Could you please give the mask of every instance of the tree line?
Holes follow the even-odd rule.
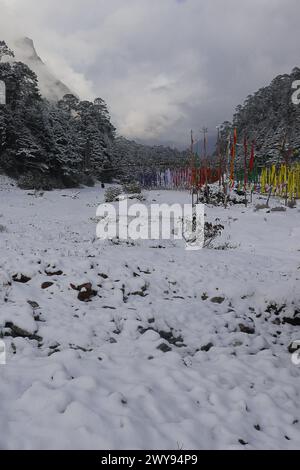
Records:
[[[253,94],[248,96],[242,105],[237,106],[232,122],[224,122],[221,131],[221,151],[226,154],[227,140],[228,136],[234,127],[237,129],[239,147],[237,149],[237,163],[243,165],[244,153],[243,141],[246,136],[249,142],[255,142],[256,159],[259,166],[284,161],[286,153],[291,161],[296,161],[300,159],[300,106],[295,104],[293,98],[294,90],[293,83],[300,79],[300,69],[296,66],[290,74],[285,74],[275,77],[269,85],[260,89]]]
[[[59,102],[50,102],[41,96],[37,75],[24,63],[14,60],[14,53],[4,41],[0,41],[0,80],[6,84],[6,105],[0,105],[0,172],[18,179],[20,186],[26,188],[38,188],[49,189],[57,187],[69,187],[84,184],[92,184],[96,180],[109,183],[112,179],[133,180],[137,178],[141,170],[183,165],[187,160],[187,153],[161,146],[146,146],[117,136],[105,101],[101,98],[96,98],[93,102],[81,100],[72,94],[67,94]]]
[[[26,64],[13,60],[15,54],[7,46],[5,42],[0,41],[0,79],[6,84],[6,105],[0,105],[0,169],[10,176],[18,178],[25,184],[44,187],[76,186],[81,183],[88,184],[94,179],[108,180],[112,175],[106,170],[112,167],[113,145],[116,130],[112,124],[107,106],[103,99],[98,98],[93,101],[81,101],[75,96],[71,94],[66,95],[57,103],[49,102],[40,95],[37,76]]]

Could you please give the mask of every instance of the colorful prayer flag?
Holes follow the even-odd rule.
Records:
[[[250,172],[252,172],[254,168],[255,158],[255,142],[253,141],[251,149],[251,155],[249,164],[249,168]]]

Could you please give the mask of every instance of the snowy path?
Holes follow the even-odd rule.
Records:
[[[221,208],[207,208],[208,220],[219,218],[225,227],[224,233],[215,243],[215,248],[227,244],[228,250],[206,249],[199,252],[186,252],[178,245],[163,242],[139,243],[134,246],[115,246],[95,239],[95,217],[97,205],[103,201],[103,191],[98,188],[82,190],[77,199],[69,198],[75,191],[55,191],[36,198],[1,181],[0,186],[0,223],[8,229],[0,234],[0,323],[7,349],[7,365],[0,366],[0,449],[56,448],[71,449],[179,449],[300,449],[300,369],[292,363],[288,348],[291,342],[300,338],[300,328],[283,322],[284,317],[293,317],[300,304],[300,214],[298,208],[282,213],[253,212],[253,208],[233,207],[225,211]],[[188,194],[164,191],[147,193],[147,201],[172,202],[189,202]],[[90,282],[97,294],[89,303],[80,302],[70,284],[77,286]],[[18,282],[17,273],[31,279],[24,283]],[[47,289],[40,288],[44,282],[53,283]]]

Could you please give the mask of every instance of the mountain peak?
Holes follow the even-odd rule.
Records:
[[[55,76],[55,73],[52,72],[39,56],[36,50],[33,39],[27,37],[23,37],[15,40],[13,47],[15,54],[16,60],[19,60],[25,63],[37,74],[41,93],[44,97],[50,101],[58,101],[66,94],[74,94],[67,85],[66,85]]]
[[[42,61],[41,59],[38,55],[36,51],[34,43],[32,39],[28,37],[21,37],[23,38],[18,38],[15,42],[15,48],[20,52],[22,52],[23,57],[29,59],[27,60],[43,62]]]

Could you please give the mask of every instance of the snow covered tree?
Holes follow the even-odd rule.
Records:
[[[300,152],[300,136],[299,132],[300,124],[300,106],[293,105],[292,98],[293,90],[292,86],[293,82],[300,79],[300,69],[296,67],[291,74],[286,74],[280,75],[273,79],[270,85],[260,89],[252,95],[248,96],[243,105],[238,106],[234,115],[232,124],[229,123],[229,128],[236,127],[238,132],[239,140],[239,144],[243,143],[244,135],[247,134],[248,138],[256,141],[256,156],[258,164],[273,163],[281,160],[280,150],[282,141],[286,137],[290,147],[294,149],[295,158]],[[239,145],[238,151],[237,162],[242,165],[243,159],[243,145]],[[226,131],[222,135],[222,144],[226,146]]]
[[[6,57],[13,57],[13,53],[4,42],[0,42],[0,78],[6,85],[6,106],[0,106],[0,169],[15,177],[30,173],[29,179],[32,183],[36,177],[39,188],[41,183],[40,175],[55,186],[77,185],[92,178],[108,181],[115,177],[121,177],[125,179],[135,178],[144,167],[152,168],[184,165],[187,160],[186,154],[162,146],[152,147],[138,144],[115,136],[116,130],[112,123],[107,105],[102,98],[96,98],[93,102],[80,100],[73,94],[67,94],[57,103],[49,103],[40,96],[37,76],[28,66],[21,62],[1,60]]]
[[[4,57],[14,57],[14,53],[7,45],[5,41],[0,41],[0,63]]]

